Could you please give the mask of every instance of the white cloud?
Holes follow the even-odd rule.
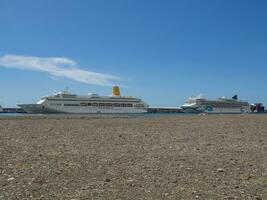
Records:
[[[68,58],[60,57],[41,57],[23,56],[6,54],[8,55],[0,56],[0,67],[12,68],[28,70],[41,71],[49,74],[56,77],[62,77],[66,78],[80,82],[90,84],[101,85],[105,85],[109,86],[114,84],[114,81],[122,80],[120,78],[112,75],[93,72],[80,69],[75,61]]]

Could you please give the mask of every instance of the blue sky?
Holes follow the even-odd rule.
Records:
[[[151,105],[175,106],[182,104],[189,96],[197,96],[200,92],[206,97],[213,98],[224,96],[230,97],[238,93],[240,98],[254,102],[262,102],[267,105],[267,94],[266,90],[267,70],[267,2],[263,0],[252,1],[244,0],[148,0],[36,0],[0,0],[0,103],[10,107],[20,103],[30,103],[36,101],[42,96],[53,93],[53,91],[63,89],[68,86],[72,92],[82,94],[92,92],[105,95],[111,93],[111,84],[123,85],[122,93],[140,97]]]

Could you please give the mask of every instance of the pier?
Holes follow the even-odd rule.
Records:
[[[152,108],[148,108],[148,112],[151,113],[184,113],[183,109],[182,109],[178,107],[150,107]]]
[[[27,113],[25,111],[20,108],[1,108],[0,113]]]

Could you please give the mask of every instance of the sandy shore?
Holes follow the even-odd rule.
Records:
[[[95,199],[136,199],[205,199],[248,199],[263,200],[267,198],[267,115],[212,116],[176,116],[154,117],[138,117],[130,118],[124,117],[110,118],[72,117],[62,118],[58,117],[22,118],[0,118],[0,199]]]

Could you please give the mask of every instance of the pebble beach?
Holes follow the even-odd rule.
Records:
[[[189,115],[169,115],[157,117],[104,116],[32,117],[0,117],[0,199],[16,199],[20,200],[33,199],[53,199],[72,200],[89,199],[128,200],[147,199],[151,200],[160,199],[183,199],[187,200],[196,199],[210,200],[219,199],[262,200],[267,199],[267,115],[209,115],[205,116]]]

